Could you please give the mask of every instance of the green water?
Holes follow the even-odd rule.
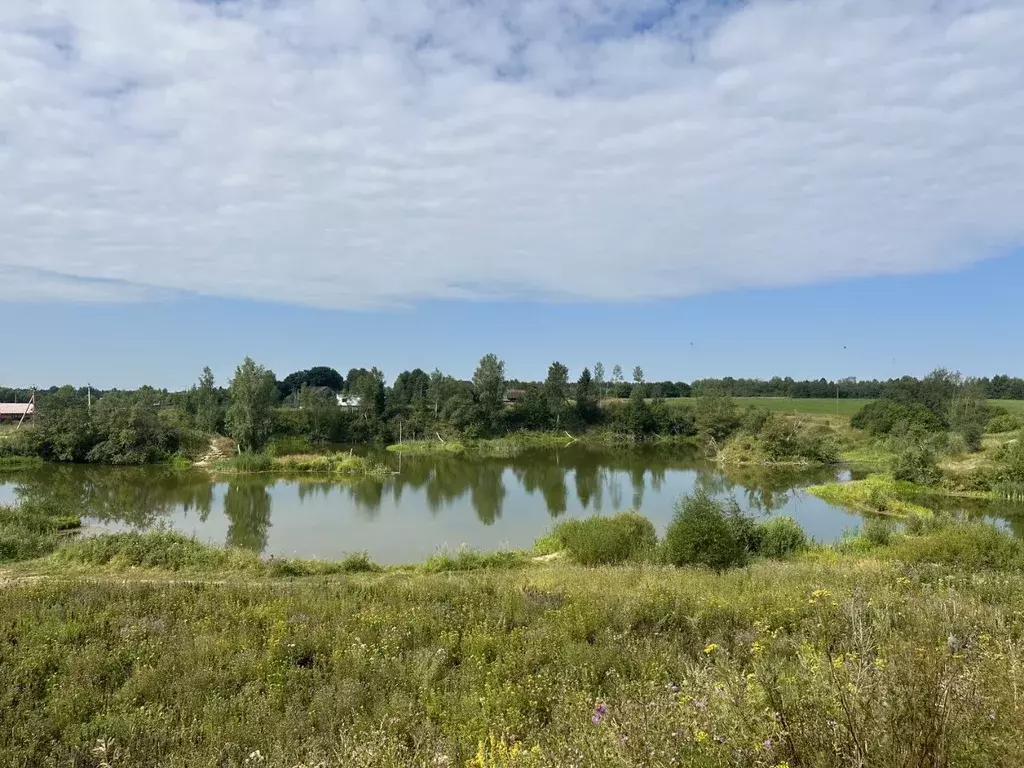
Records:
[[[791,514],[816,540],[829,542],[859,524],[859,518],[800,491],[801,487],[842,477],[842,469],[790,470],[741,469],[726,473],[691,453],[641,449],[605,451],[575,447],[559,450],[532,450],[512,458],[410,457],[382,454],[398,473],[383,479],[337,482],[315,477],[285,478],[263,475],[214,478],[200,471],[181,473],[158,467],[124,468],[85,466],[52,466],[0,475],[0,503],[28,496],[46,496],[60,501],[69,510],[82,511],[89,531],[143,529],[166,526],[216,544],[243,547],[268,555],[337,558],[348,552],[367,551],[375,561],[386,564],[419,562],[438,550],[466,545],[480,549],[527,548],[557,520],[636,508],[663,529],[679,496],[701,487],[718,496],[732,496],[751,514]]]

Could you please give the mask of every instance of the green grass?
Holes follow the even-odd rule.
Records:
[[[834,482],[809,487],[804,489],[809,493],[830,503],[861,513],[899,517],[906,517],[915,515],[928,516],[932,514],[930,508],[914,502],[928,495],[935,495],[936,491],[930,488],[903,481],[897,481],[886,475],[876,474],[863,479],[844,483]]]
[[[0,470],[9,470],[38,468],[44,466],[45,462],[40,457],[22,456],[6,456],[0,458]]]
[[[65,532],[75,530],[81,526],[81,519],[78,514],[54,504],[30,502],[17,505],[0,505],[0,563],[14,562],[42,556],[54,551],[58,547]]]
[[[443,443],[438,440],[419,440],[417,441],[407,441],[386,446],[389,452],[400,453],[408,455],[431,455],[462,454],[466,448],[462,442],[450,440]]]
[[[837,415],[837,400],[833,398],[736,397],[732,400],[739,406],[753,405],[773,412],[818,415]],[[873,399],[849,399],[839,398],[838,403],[838,416],[851,417],[867,404],[872,403]]]
[[[733,397],[732,401],[741,408],[751,405],[773,412],[813,415],[837,415],[837,403],[835,398],[797,398],[775,397]],[[838,415],[847,418],[851,417],[864,406],[873,401],[873,399],[851,399],[839,398]],[[688,407],[694,403],[695,398],[671,398],[664,401],[670,407]]]
[[[5,765],[156,766],[483,766],[490,768],[576,765],[678,767],[846,766],[866,763],[879,767],[1016,765],[1024,711],[1015,703],[1024,679],[1024,656],[1017,642],[1024,577],[1010,569],[983,577],[971,570],[833,555],[828,561],[763,562],[722,574],[683,569],[557,566],[479,569],[462,573],[391,572],[223,582],[96,575],[9,583],[0,590],[1,700],[4,704],[0,746]]]
[[[336,453],[287,455],[275,457],[268,453],[255,453],[241,454],[234,458],[217,462],[213,468],[215,472],[234,473],[305,473],[326,474],[343,477],[377,477],[391,474],[392,470],[387,466],[349,452],[334,452]]]
[[[989,400],[988,403],[993,406],[998,406],[1004,408],[1012,414],[1024,415],[1024,400],[1004,400],[997,399],[993,400]]]

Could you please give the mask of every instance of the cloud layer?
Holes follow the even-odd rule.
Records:
[[[363,307],[434,299],[529,298],[624,300],[680,296],[745,286],[778,286],[870,275],[924,272],[966,265],[1024,242],[1024,6],[1017,0],[756,0],[746,3],[633,0],[365,0],[43,0],[0,3],[0,274],[6,299],[135,300],[176,290],[331,307]]]

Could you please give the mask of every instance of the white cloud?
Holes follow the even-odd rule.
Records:
[[[1024,242],[1024,6],[1016,0],[757,0],[741,5],[643,0],[394,0],[252,0],[43,0],[0,4],[0,276],[6,297],[137,301],[167,290],[352,308],[425,299],[525,296],[611,300],[678,296],[737,287],[788,285],[857,276],[924,272],[963,266]]]

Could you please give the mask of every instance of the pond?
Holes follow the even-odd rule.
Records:
[[[699,487],[719,497],[734,497],[745,511],[758,516],[785,514],[794,517],[815,540],[829,543],[860,524],[859,517],[802,492],[804,486],[850,476],[848,471],[831,467],[808,470],[740,468],[726,472],[689,452],[649,449],[597,450],[575,446],[557,450],[531,450],[508,459],[461,456],[414,457],[382,454],[397,474],[381,479],[338,482],[315,476],[293,477],[266,475],[214,477],[200,471],[176,472],[160,467],[126,468],[57,465],[0,475],[0,503],[39,495],[56,499],[70,510],[81,510],[88,530],[143,530],[166,526],[214,544],[246,548],[266,555],[336,559],[350,552],[364,551],[382,565],[419,562],[441,549],[455,549],[464,545],[487,551],[503,547],[528,548],[557,521],[635,508],[654,522],[661,533],[671,517],[675,500]]]

